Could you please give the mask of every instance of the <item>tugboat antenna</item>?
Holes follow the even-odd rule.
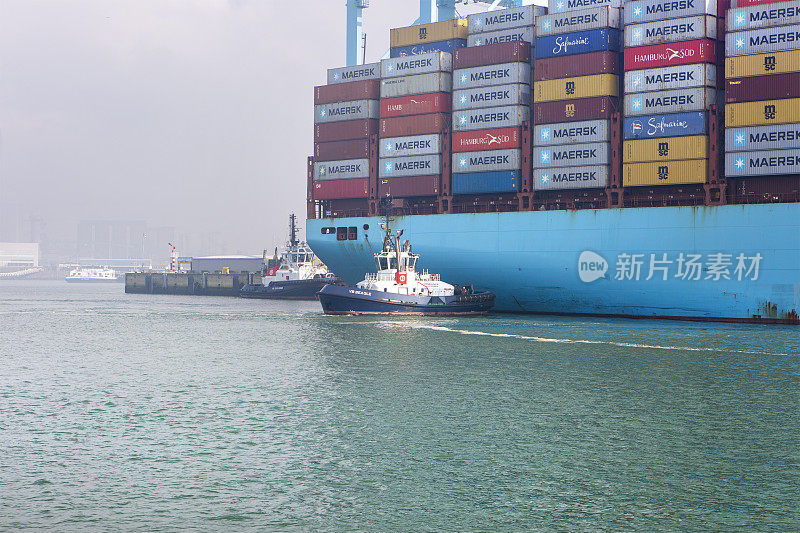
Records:
[[[290,246],[292,247],[297,246],[299,242],[296,235],[296,216],[293,212],[289,217],[290,221]]]

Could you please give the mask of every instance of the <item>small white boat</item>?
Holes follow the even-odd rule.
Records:
[[[70,283],[104,283],[119,282],[124,279],[113,269],[105,267],[79,267],[70,271],[65,280]]]

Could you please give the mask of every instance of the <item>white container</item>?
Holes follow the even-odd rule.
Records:
[[[492,150],[454,153],[452,156],[452,173],[487,172],[517,170],[521,168],[521,149],[505,149],[503,150]]]
[[[381,77],[385,78],[441,72],[452,72],[452,54],[445,52],[432,52],[423,54],[381,60]]]
[[[438,92],[452,92],[452,77],[450,73],[438,72],[434,73],[388,78],[382,79],[380,93],[381,98],[386,98]]]
[[[535,169],[533,176],[533,186],[534,190],[550,190],[573,189],[600,188],[605,188],[608,183],[608,166],[584,166],[582,167],[564,167],[541,169]]]
[[[749,55],[794,50],[800,49],[800,25],[787,26],[775,27],[730,33],[726,34],[726,52],[727,56]]]
[[[703,87],[717,87],[716,65],[708,63],[698,63],[694,64],[629,71],[625,72],[624,83],[625,93],[631,93],[657,91],[662,91],[682,88]]]
[[[442,153],[441,136],[438,134],[426,134],[420,135],[386,138],[380,139],[379,146],[379,157],[383,158],[388,157],[401,157]]]
[[[789,1],[757,5],[747,7],[730,9],[727,12],[726,22],[727,32],[733,32],[768,27],[800,24],[800,0]]]
[[[625,25],[634,24],[699,15],[708,15],[717,16],[717,0],[634,0],[625,2],[623,16]]]
[[[325,123],[375,118],[379,118],[379,100],[355,100],[357,101],[340,102],[325,104],[314,105],[314,123]]]
[[[452,110],[473,109],[477,109],[491,107],[513,105],[530,105],[531,101],[531,90],[530,85],[520,84],[509,84],[500,86],[484,87],[454,91],[452,101]]]
[[[726,153],[725,158],[725,173],[727,177],[746,176],[781,175],[800,175],[800,149],[790,149],[788,150],[768,150]]]
[[[530,5],[521,7],[502,9],[481,13],[473,14],[467,16],[469,34],[473,34],[503,30],[527,26],[533,26],[535,17],[544,14],[547,10],[542,6],[538,6]]]
[[[593,120],[563,123],[537,125],[534,129],[534,133],[533,142],[535,146],[551,146],[573,144],[609,142],[609,120],[599,119],[601,120]]]
[[[453,75],[453,86],[454,90],[511,84],[530,84],[531,68],[530,64],[521,62],[490,65],[454,70]]]
[[[661,114],[708,110],[716,102],[717,90],[708,88],[693,88],[658,92],[626,94],[624,100],[625,116]]]
[[[595,7],[606,6],[617,8],[621,8],[623,3],[622,0],[548,0],[548,13],[560,13],[578,10],[582,10]]]
[[[467,46],[470,47],[518,41],[524,41],[532,44],[534,41],[534,26],[530,26],[514,28],[492,32],[480,33],[468,36],[467,42]]]
[[[631,47],[684,41],[700,39],[717,39],[717,18],[709,15],[699,15],[690,17],[638,24],[632,24],[625,27],[624,32],[624,47]]]
[[[603,28],[613,28],[617,29],[621,27],[621,9],[605,6],[563,13],[549,14],[536,17],[535,36],[541,36],[552,35]]]
[[[605,142],[600,143],[576,144],[553,146],[535,147],[533,151],[532,164],[534,168],[542,168],[599,165],[608,165],[610,161],[609,143]]]
[[[379,178],[404,177],[441,174],[441,154],[433,154],[431,155],[422,155],[402,157],[393,157],[380,159],[378,164]]]
[[[800,146],[800,123],[786,124],[762,126],[740,127],[726,128],[725,133],[725,152],[744,151],[775,150],[791,149]]]
[[[314,172],[313,176],[315,180],[345,179],[358,178],[369,178],[369,159],[353,159],[351,160],[341,160],[321,162],[314,163]]]
[[[530,117],[530,106],[502,106],[490,108],[474,110],[466,110],[453,112],[453,131],[466,131],[520,126],[523,122],[528,121]]]
[[[327,74],[327,83],[330,84],[375,79],[381,78],[380,62],[360,65],[328,69]]]

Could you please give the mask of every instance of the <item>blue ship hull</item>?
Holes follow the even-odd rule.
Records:
[[[392,229],[402,229],[421,255],[420,266],[440,273],[447,281],[495,292],[495,310],[528,313],[617,316],[797,324],[800,305],[800,203],[706,207],[674,207],[403,216],[392,218]],[[343,280],[353,285],[374,268],[373,253],[380,249],[384,232],[380,216],[307,220],[307,242],[324,263]],[[336,232],[321,234],[324,227],[357,227],[357,240],[337,240]]]

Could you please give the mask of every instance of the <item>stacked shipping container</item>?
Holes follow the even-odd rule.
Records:
[[[535,15],[544,11],[540,6],[527,6],[468,16],[469,25],[468,48],[456,52],[454,70],[452,161],[452,194],[515,193],[520,191],[524,168],[528,168],[530,144],[523,143],[523,124],[530,121],[531,81],[530,53],[533,40]]]
[[[410,55],[416,55],[434,52],[444,52],[451,53],[467,45],[467,19],[454,19],[439,22],[392,29],[390,31],[390,57],[395,58]]]
[[[407,197],[436,196],[441,190],[442,168],[442,156],[446,151],[446,139],[443,134],[451,109],[452,75],[452,55],[447,52],[430,52],[424,54],[381,60],[381,99],[380,103],[381,131],[378,172],[378,196]]]
[[[319,200],[368,198],[371,174],[369,157],[371,137],[377,132],[378,102],[380,86],[380,64],[375,63],[328,70],[328,85],[315,87],[314,100],[314,157],[313,178],[314,198]]]
[[[589,189],[606,187],[608,183],[610,159],[610,116],[617,110],[620,86],[620,9],[606,5],[585,9],[563,11],[563,0],[551,0],[550,15],[537,17],[537,36],[534,65],[534,92],[533,181],[535,190]]]
[[[673,2],[662,0],[635,0],[626,3],[624,9],[625,74],[623,166],[623,186],[701,184],[707,182],[709,165],[708,112],[718,101],[717,80],[717,44],[718,28],[716,0],[695,0],[683,2]]]
[[[749,0],[748,6],[729,10],[727,17],[726,58],[726,138],[725,173],[729,177],[800,175],[800,1],[765,3]]]

